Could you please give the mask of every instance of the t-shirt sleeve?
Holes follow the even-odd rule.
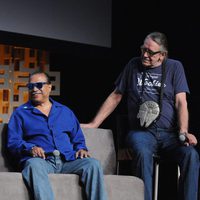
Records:
[[[174,89],[175,94],[182,92],[190,93],[186,77],[183,66],[181,62],[177,61],[176,66],[175,74],[174,78],[174,82],[175,90]]]

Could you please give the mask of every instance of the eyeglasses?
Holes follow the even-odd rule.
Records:
[[[33,90],[34,88],[35,87],[39,89],[40,89],[44,86],[42,85],[49,84],[46,82],[38,82],[34,83],[29,83],[28,82],[27,87],[29,90]]]
[[[147,53],[148,55],[148,56],[152,57],[157,54],[160,53],[161,53],[161,51],[157,51],[155,52],[149,49],[142,46],[141,49],[142,54]]]

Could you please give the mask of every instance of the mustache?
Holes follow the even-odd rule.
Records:
[[[31,95],[40,94],[42,94],[42,92],[31,92]]]
[[[149,61],[151,60],[147,57],[141,56],[141,59],[144,61]]]

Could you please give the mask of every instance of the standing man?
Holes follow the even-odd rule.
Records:
[[[178,195],[180,200],[197,200],[199,165],[199,157],[193,146],[197,144],[196,136],[188,132],[188,112],[186,95],[189,91],[183,67],[180,61],[168,58],[167,40],[165,34],[158,32],[152,32],[144,38],[144,42],[141,48],[141,57],[135,57],[130,60],[123,71],[115,82],[115,89],[107,98],[92,121],[87,124],[81,124],[82,127],[99,127],[102,122],[111,114],[120,102],[124,94],[127,94],[127,100],[129,123],[130,130],[127,137],[127,144],[132,150],[134,157],[134,162],[137,166],[136,175],[144,180],[145,187],[145,200],[152,200],[152,185],[153,163],[153,154],[162,152],[176,162],[180,167],[181,177],[180,175],[179,191]]]
[[[85,143],[85,139],[77,119],[73,112],[67,107],[55,101],[49,97],[52,86],[48,74],[39,71],[30,75],[29,82],[27,86],[29,90],[30,100],[16,109],[12,115],[8,125],[8,148],[14,157],[19,158],[19,161],[22,168],[22,175],[25,182],[28,186],[35,200],[55,200],[48,177],[48,173],[78,174],[84,186],[87,200],[107,200],[104,184],[102,169],[99,162],[95,159],[90,157]]]

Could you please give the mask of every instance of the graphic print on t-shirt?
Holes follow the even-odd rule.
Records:
[[[154,94],[159,94],[160,89],[161,85],[161,81],[162,75],[161,73],[145,72],[145,73],[144,77],[145,76],[143,79],[143,74],[144,72],[140,73],[137,73],[137,84],[138,92],[141,93],[143,89],[143,93]],[[143,84],[143,80],[144,78],[144,83]],[[165,83],[164,86],[165,87],[166,87]],[[141,85],[145,84],[144,85],[144,86]]]

